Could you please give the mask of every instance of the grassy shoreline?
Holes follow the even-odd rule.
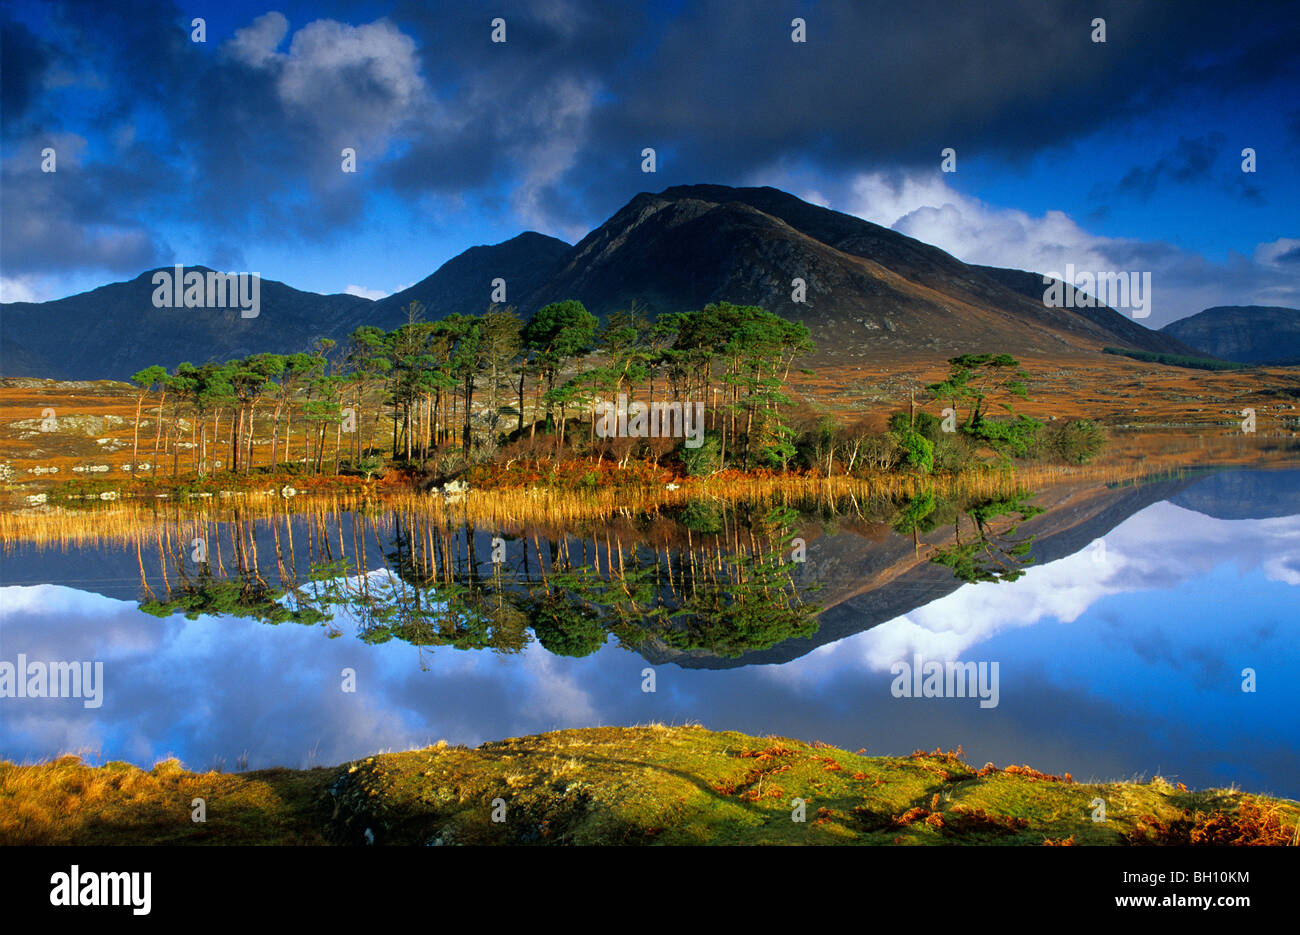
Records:
[[[194,773],[170,759],[147,771],[120,762],[92,768],[73,756],[38,765],[0,764],[0,845],[103,844],[419,845],[430,844],[773,844],[980,845],[1295,844],[1300,831],[1300,803],[1228,790],[1191,791],[1163,780],[1085,783],[1019,766],[975,768],[957,752],[916,752],[905,757],[875,757],[785,738],[655,725],[565,730],[489,743],[473,749],[442,743],[422,750],[381,754],[331,768]],[[206,822],[191,820],[199,798],[205,800]],[[1097,798],[1106,802],[1106,821],[1093,821]],[[804,799],[804,821],[793,820],[794,799]]]
[[[1218,465],[1143,463],[1081,465],[1025,465],[1012,468],[989,465],[956,473],[930,474],[890,472],[860,476],[763,475],[731,472],[704,478],[676,478],[667,483],[579,488],[548,486],[470,488],[449,497],[438,490],[418,490],[414,485],[294,490],[292,497],[265,481],[254,489],[221,491],[168,499],[121,497],[108,501],[46,503],[21,509],[0,510],[0,543],[72,546],[190,526],[194,522],[223,521],[236,515],[245,518],[382,509],[417,510],[444,521],[497,526],[551,526],[603,520],[615,515],[655,511],[703,499],[791,504],[830,497],[865,502],[877,497],[906,498],[931,489],[950,496],[1000,496],[1023,490],[1039,493],[1046,488],[1075,483],[1122,485],[1175,477],[1211,466],[1232,466],[1242,461],[1225,461]],[[1275,458],[1243,462],[1260,468],[1282,468],[1298,463],[1288,451]]]

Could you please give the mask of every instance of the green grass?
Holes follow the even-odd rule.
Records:
[[[694,727],[648,727],[569,730],[495,742],[473,749],[442,744],[419,751],[379,755],[335,768],[194,774],[170,760],[147,772],[122,763],[90,768],[72,756],[37,766],[0,765],[0,844],[362,844],[372,837],[375,844],[1041,844],[1069,839],[1078,844],[1122,845],[1142,821],[1159,835],[1213,817],[1239,837],[1258,837],[1260,815],[1272,842],[1292,843],[1300,814],[1298,803],[1223,790],[1192,792],[1162,781],[1083,784],[1021,768],[977,769],[952,753],[876,758],[785,738],[761,738]],[[191,801],[206,799],[207,823],[191,822]],[[1091,821],[1095,798],[1105,799],[1107,822]],[[806,821],[792,821],[792,798],[804,799]],[[505,803],[505,821],[493,821],[494,799]],[[1238,829],[1238,815],[1254,816]]]

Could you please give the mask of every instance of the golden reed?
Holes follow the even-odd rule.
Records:
[[[906,498],[928,489],[955,498],[997,496],[1069,482],[1121,483],[1154,473],[1136,465],[1088,467],[1032,466],[1012,470],[995,468],[950,475],[886,474],[864,477],[733,477],[693,480],[674,485],[582,491],[538,487],[517,489],[469,490],[458,497],[414,490],[378,493],[338,492],[299,496],[289,500],[253,494],[233,494],[228,497],[179,501],[120,500],[89,508],[47,507],[0,513],[0,542],[8,549],[20,543],[56,548],[153,539],[161,532],[184,540],[217,522],[257,520],[288,515],[327,517],[354,510],[370,514],[417,513],[436,523],[461,524],[505,530],[529,527],[561,528],[681,506],[695,500],[802,506],[833,500],[867,501]]]

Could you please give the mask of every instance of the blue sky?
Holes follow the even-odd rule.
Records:
[[[858,2],[634,3],[558,0],[523,3],[204,3],[19,1],[0,14],[3,60],[0,299],[53,299],[174,262],[252,271],[312,291],[385,295],[422,278],[469,245],[499,242],[529,228],[575,242],[638,193],[684,183],[769,184],[936,244],[966,261],[1032,269],[1150,270],[1156,285],[1153,327],[1214,304],[1300,304],[1300,10],[1294,5],[1131,2],[862,3]],[[358,150],[358,172],[341,172],[343,146]],[[506,19],[506,43],[491,43],[491,17]],[[641,172],[641,150],[657,150],[658,172]],[[939,171],[944,147],[957,150],[957,172]],[[57,152],[57,172],[41,172],[41,151]],[[806,21],[807,42],[791,42],[793,18]],[[206,42],[190,39],[195,16],[206,19]],[[1094,17],[1106,20],[1106,43],[1092,42]],[[1240,171],[1246,147],[1256,151],[1257,172]]]

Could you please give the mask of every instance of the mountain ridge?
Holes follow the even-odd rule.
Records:
[[[1040,274],[966,264],[937,247],[857,217],[812,204],[775,188],[739,188],[701,183],[639,193],[575,245],[529,230],[499,244],[470,247],[409,288],[375,301],[348,294],[319,295],[263,278],[261,315],[247,320],[231,309],[155,309],[150,302],[152,269],[130,280],[44,303],[6,303],[0,338],[0,375],[68,379],[123,378],[151,363],[222,361],[257,351],[306,351],[321,336],[340,341],[362,323],[391,329],[407,320],[405,308],[412,299],[424,304],[426,320],[485,311],[491,305],[493,279],[506,280],[506,300],[526,316],[548,302],[574,298],[602,317],[635,301],[648,312],[686,311],[717,301],[759,305],[808,325],[819,345],[818,360],[843,363],[921,354],[944,357],[977,349],[1027,355],[1082,355],[1112,344],[1168,353],[1196,353],[1176,337],[1148,329],[1112,309],[1049,309],[1027,285]],[[796,279],[803,282],[804,301],[795,301]]]
[[[1216,306],[1166,325],[1161,331],[1212,357],[1241,363],[1261,365],[1268,364],[1291,365],[1300,364],[1300,310],[1288,307],[1247,305],[1243,306]]]

